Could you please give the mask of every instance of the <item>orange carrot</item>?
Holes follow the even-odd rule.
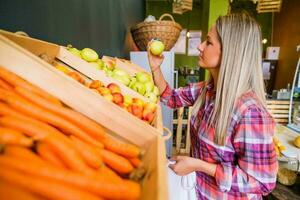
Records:
[[[101,153],[104,163],[114,170],[118,172],[118,173],[125,174],[129,173],[134,169],[130,162],[125,158],[110,151],[104,150],[106,149],[100,149]]]
[[[13,87],[8,83],[2,79],[0,77],[0,88],[2,88],[8,90],[13,90]]]
[[[51,146],[49,144],[42,142],[38,142],[36,148],[38,155],[44,160],[48,162],[57,167],[63,168],[67,168],[66,167],[65,165],[55,153]]]
[[[18,145],[22,146],[29,147],[33,145],[33,140],[24,136],[21,132],[13,130],[8,128],[0,127],[0,143],[5,144]]]
[[[87,166],[79,155],[74,148],[70,140],[64,135],[54,128],[48,125],[33,119],[29,120],[26,120],[15,117],[9,116],[0,117],[0,125],[8,127],[22,132],[27,135],[40,139],[52,146],[53,148],[66,165],[70,168],[76,171],[79,171],[83,173],[89,174],[93,173],[91,169]]]
[[[122,142],[115,139],[111,137],[107,137],[102,141],[106,149],[107,149],[121,155],[126,157],[128,158],[132,158],[137,157],[140,155],[141,151],[137,146],[127,143]]]
[[[25,174],[19,172],[2,166],[0,172],[0,179],[9,182],[18,186],[26,189],[32,192],[47,198],[53,199],[70,200],[80,200],[85,199],[94,200],[98,200],[103,199],[95,195],[65,184],[61,183],[51,180],[40,177],[34,176],[33,175],[29,176]]]
[[[21,119],[28,120],[32,119],[32,118],[25,116],[27,115],[21,114],[22,113],[16,111],[7,104],[0,102],[0,116],[10,116],[17,117]]]
[[[105,198],[112,199],[138,199],[140,196],[141,189],[139,184],[132,181],[119,180],[110,178],[106,175],[99,174],[99,173],[92,176],[87,176],[76,172],[63,169],[59,168],[52,167],[48,165],[42,165],[36,162],[29,162],[25,165],[23,164],[26,160],[5,156],[0,156],[0,165],[4,168],[8,168],[20,171],[20,172],[28,174],[31,178],[32,175],[50,180],[55,180],[55,181],[63,183],[67,185],[74,186],[83,190],[91,192],[99,195]]]
[[[29,149],[28,148],[20,147],[15,146],[7,145],[4,150],[4,155],[6,155],[10,157],[14,157],[14,158],[27,160],[29,162],[34,162],[42,164],[45,162],[33,152]]]
[[[6,102],[12,107],[17,110],[20,111],[26,115],[47,123],[48,123],[70,134],[77,136],[85,141],[87,141],[96,145],[98,145],[102,146],[103,145],[97,143],[97,141],[83,131],[82,130],[63,118],[56,115],[28,101],[21,97],[14,95],[5,95],[0,94],[0,99],[1,99]]]
[[[32,193],[27,190],[20,187],[16,186],[4,181],[0,181],[0,199],[5,200],[42,200],[42,198]]]
[[[87,133],[95,138],[100,139],[100,140],[106,137],[106,134],[104,129],[99,125],[95,122],[81,114],[68,108],[57,106],[57,105],[50,102],[29,91],[24,88],[20,87],[16,87],[15,89],[17,93],[39,106],[52,112],[58,115],[63,117],[71,122],[83,130]]]
[[[128,159],[131,163],[133,166],[137,168],[141,166],[142,162],[139,158],[135,157],[136,158],[130,158]]]
[[[118,174],[108,167],[104,165],[103,165],[96,171],[103,175],[108,177],[113,180],[114,179],[118,181],[121,181],[122,179]]]
[[[74,136],[70,136],[70,137],[73,142],[74,146],[77,151],[82,157],[85,162],[91,167],[97,169],[103,164],[101,156],[97,155],[94,150],[93,147],[85,143],[79,139]]]
[[[58,105],[62,105],[60,101],[55,97],[45,92],[39,88],[31,84],[18,76],[2,67],[0,67],[0,77],[8,83],[13,86],[21,86],[28,89],[28,90],[32,91],[42,97]]]

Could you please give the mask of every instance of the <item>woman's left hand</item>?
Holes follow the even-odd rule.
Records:
[[[169,167],[178,175],[183,176],[188,174],[194,171],[196,171],[195,167],[197,164],[198,159],[192,158],[193,157],[183,156],[175,156],[170,159],[172,161],[176,161],[176,163],[174,164],[170,164]]]

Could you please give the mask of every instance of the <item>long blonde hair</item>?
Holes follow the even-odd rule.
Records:
[[[236,101],[243,94],[250,90],[255,93],[262,104],[265,104],[265,94],[262,71],[262,52],[261,33],[260,28],[256,21],[246,13],[233,13],[218,18],[216,22],[216,27],[222,47],[222,54],[219,74],[218,76],[216,96],[214,109],[208,123],[209,127],[213,125],[215,128],[215,133],[214,142],[219,145],[224,145],[227,133]]]

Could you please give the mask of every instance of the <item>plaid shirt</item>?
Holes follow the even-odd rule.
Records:
[[[262,199],[262,195],[266,194],[272,191],[276,184],[276,175],[278,166],[277,159],[272,140],[275,126],[275,122],[263,105],[259,101],[253,92],[248,92],[241,96],[236,104],[230,123],[224,146],[219,146],[213,142],[215,132],[213,127],[206,130],[207,121],[212,112],[214,105],[215,94],[212,83],[205,85],[204,81],[200,83],[189,84],[189,86],[172,90],[168,85],[161,97],[161,101],[165,104],[172,108],[176,108],[186,106],[192,106],[204,87],[207,87],[205,97],[205,102],[196,115],[191,117],[190,125],[191,145],[191,153],[193,157],[198,158],[207,162],[217,164],[216,172],[214,177],[208,175],[202,172],[196,172],[197,178],[197,186],[196,188],[198,199],[212,199],[216,200],[233,199]]]

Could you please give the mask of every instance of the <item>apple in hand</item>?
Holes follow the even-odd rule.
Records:
[[[155,40],[151,42],[150,47],[150,52],[154,55],[159,56],[157,55],[161,55],[161,54],[164,50],[165,46],[164,45],[161,41],[157,40]]]
[[[117,84],[113,83],[111,83],[107,85],[107,87],[111,92],[112,93],[121,93],[121,89],[120,88]]]

